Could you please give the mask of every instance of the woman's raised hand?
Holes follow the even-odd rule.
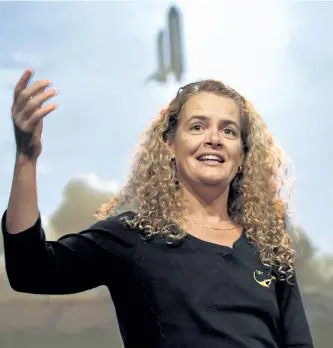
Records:
[[[37,159],[41,152],[42,148],[41,137],[44,117],[54,110],[56,109],[56,104],[52,103],[42,107],[43,103],[57,94],[57,90],[54,88],[46,89],[52,82],[49,80],[41,80],[34,82],[30,87],[28,84],[32,76],[33,72],[31,69],[27,69],[24,73],[15,87],[13,104],[11,109],[14,128],[17,151],[17,155],[23,155],[30,160],[34,160]]]

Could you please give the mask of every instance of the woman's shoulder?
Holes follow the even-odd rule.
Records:
[[[115,228],[119,228],[128,230],[132,228],[128,225],[128,220],[131,220],[135,218],[136,214],[134,211],[127,211],[115,215],[111,215],[99,220],[95,221],[90,227],[90,229],[99,229],[106,230],[111,232],[115,232],[114,231]]]
[[[140,237],[140,230],[136,228],[131,228],[129,224],[128,225],[128,221],[136,217],[136,213],[132,211],[128,211],[115,215],[109,216],[103,219],[99,220],[94,223],[87,229],[78,233],[92,240],[96,243],[104,248],[104,249],[123,248],[131,249],[137,245]]]

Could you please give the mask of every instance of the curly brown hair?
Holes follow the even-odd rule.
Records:
[[[211,80],[205,80],[189,84],[179,89],[178,93],[166,108],[162,110],[157,118],[146,132],[135,157],[133,167],[128,182],[118,195],[107,203],[102,205],[95,216],[99,221],[111,215],[116,215],[120,207],[130,204],[136,205],[136,213],[133,219],[127,218],[127,224],[132,228],[139,227],[147,238],[157,234],[163,235],[169,244],[180,240],[186,236],[186,232],[182,228],[182,203],[177,176],[166,145],[166,140],[173,137],[177,128],[181,110],[185,102],[194,95],[202,92],[206,92],[230,98],[236,103],[240,111],[241,123],[241,137],[245,156],[242,171],[237,174],[230,185],[228,204],[228,212],[233,222],[242,225],[250,241],[256,245],[259,251],[262,264],[275,269],[281,280],[290,279],[294,271],[294,251],[291,245],[291,239],[287,231],[286,220],[288,213],[288,199],[283,199],[281,193],[291,181],[287,169],[283,154],[279,147],[275,144],[272,136],[265,123],[250,103],[235,90],[219,81]]]

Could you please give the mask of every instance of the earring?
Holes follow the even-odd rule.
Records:
[[[238,169],[238,173],[242,172],[243,168],[241,165]]]

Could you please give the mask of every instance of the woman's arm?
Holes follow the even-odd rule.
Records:
[[[63,237],[57,241],[46,241],[44,231],[39,217],[33,226],[17,234],[9,234],[6,227],[7,212],[5,212],[2,221],[2,228],[4,240],[4,250],[7,275],[11,286],[15,291],[38,294],[67,294],[81,292],[104,284],[103,265],[105,268],[106,253],[93,239],[94,234],[101,232],[92,228],[77,234],[70,234]]]
[[[281,320],[281,334],[282,348],[313,348],[314,346],[302,299],[297,279],[296,274],[290,282],[285,281],[280,283],[278,294],[279,300]]]

